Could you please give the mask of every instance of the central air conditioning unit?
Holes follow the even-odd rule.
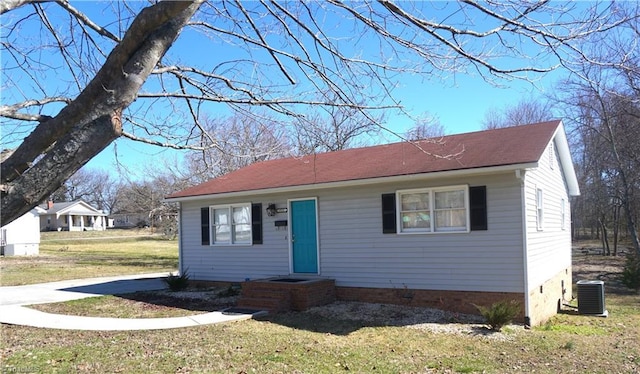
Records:
[[[603,281],[593,280],[582,280],[577,282],[578,304],[578,313],[580,314],[604,316],[606,317],[608,313],[605,308],[604,283]]]

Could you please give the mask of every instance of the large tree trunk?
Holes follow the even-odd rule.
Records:
[[[120,43],[111,52],[101,69],[83,91],[55,117],[40,123],[18,148],[2,162],[0,171],[2,186],[1,193],[0,222],[5,225],[32,209],[51,194],[70,176],[113,141],[121,135],[121,112],[135,100],[142,85],[175,40],[182,29],[204,0],[194,0],[181,2],[161,2],[146,8],[138,14]],[[44,156],[31,166],[40,155]]]
[[[618,246],[620,219],[620,206],[616,204],[614,205],[613,218],[613,256],[617,256],[618,252]]]
[[[61,185],[89,160],[100,152],[111,142],[121,135],[122,128],[119,114],[115,112],[113,116],[102,116],[91,123],[73,130],[57,141],[54,146],[38,163],[12,182],[12,187],[2,199],[2,208],[3,224],[6,211],[19,216],[29,211],[34,205],[46,198]]]

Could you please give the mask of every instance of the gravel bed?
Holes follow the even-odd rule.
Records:
[[[524,331],[524,327],[520,325],[507,325],[502,332],[496,332],[489,329],[483,322],[483,316],[455,313],[432,308],[412,307],[397,305],[354,302],[335,302],[328,305],[311,308],[306,313],[315,314],[323,317],[344,320],[362,321],[368,324],[390,326],[399,326],[437,333],[472,335],[484,338],[504,341],[513,339],[513,332]]]

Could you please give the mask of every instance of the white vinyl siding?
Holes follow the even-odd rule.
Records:
[[[271,245],[241,245],[221,244],[214,247],[202,246],[201,239],[201,207],[208,207],[212,205],[235,204],[239,200],[218,200],[204,199],[200,201],[186,202],[181,203],[181,253],[182,257],[181,270],[187,270],[192,279],[202,280],[239,282],[248,278],[252,279],[263,278],[275,275],[285,275],[289,273],[286,226],[283,230],[275,227],[274,221],[286,219],[286,215],[279,214],[274,217],[269,217],[263,213],[263,241]],[[263,203],[263,207],[266,207],[265,203],[275,201],[275,199],[266,199]]]
[[[560,221],[561,229],[564,230],[566,229],[566,207],[565,200],[563,197],[561,200],[560,207],[561,213],[560,211],[561,216],[560,217]]]
[[[397,191],[397,217],[400,233],[421,233],[444,232],[469,232],[468,185],[457,186],[404,190]]]
[[[317,191],[319,248],[321,276],[335,279],[338,286],[354,287],[407,288],[441,290],[459,290],[501,292],[523,292],[522,248],[520,183],[511,172],[499,175],[441,180],[416,180],[401,184],[382,184],[363,187],[337,188]],[[216,201],[203,199],[202,201],[182,203],[183,219],[183,268],[188,269],[193,279],[231,281],[289,275],[290,269],[289,233],[286,227],[275,227],[275,221],[289,220],[288,213],[279,213],[272,217],[263,214],[263,244],[259,246],[220,246],[213,250],[200,244],[200,207],[216,204],[233,204],[241,199],[220,199]],[[490,229],[486,231],[472,231],[464,235],[390,235],[382,233],[381,195],[401,190],[418,189],[430,185],[435,190],[448,190],[446,186],[454,186],[463,184],[487,186],[487,217]],[[265,208],[270,203],[285,207],[288,200],[311,196],[308,192],[277,194],[250,197],[253,203],[261,202]]]
[[[525,202],[527,209],[527,244],[528,283],[530,291],[536,290],[542,284],[560,272],[571,266],[571,230],[563,229],[563,225],[571,223],[568,191],[563,176],[562,164],[556,159],[553,163],[555,167],[551,168],[549,163],[541,162],[539,167],[526,172],[525,179]],[[538,190],[542,190],[542,204],[543,214],[542,224],[543,230],[539,230],[538,215]],[[554,151],[553,156],[558,157]]]

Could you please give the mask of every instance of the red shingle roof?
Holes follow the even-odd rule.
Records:
[[[404,142],[311,155],[266,161],[253,164],[225,175],[175,193],[166,198],[170,199],[215,194],[307,185],[320,183],[337,182],[457,170],[531,163],[538,162],[561,122],[555,120],[550,122],[446,136],[440,139],[418,141],[414,143]]]

